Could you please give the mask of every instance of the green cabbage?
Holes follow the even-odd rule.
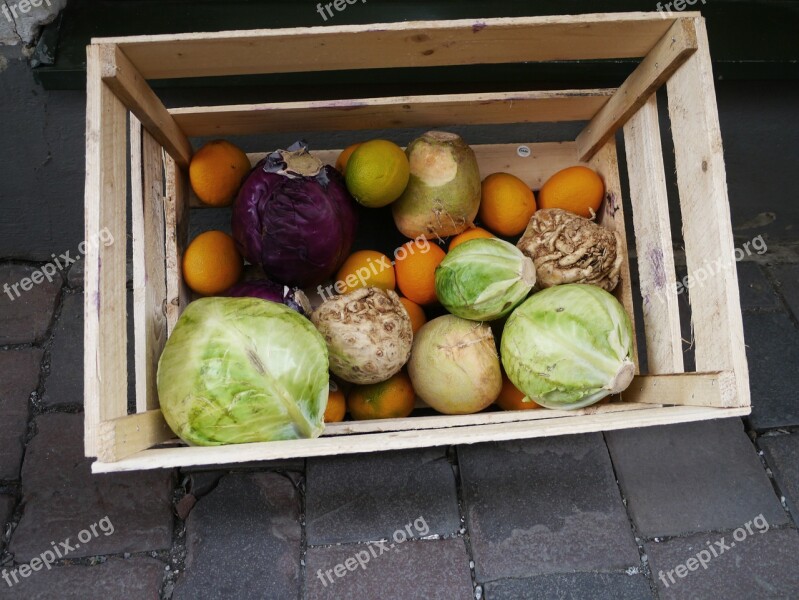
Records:
[[[517,308],[508,319],[501,340],[501,358],[508,377],[516,387],[532,400],[548,408],[573,409],[585,407],[609,395],[621,392],[631,383],[635,369],[633,361],[633,334],[630,320],[621,304],[610,294],[597,286],[581,284],[567,284],[549,288],[535,294]]]
[[[167,422],[176,434],[188,443],[199,445],[214,445],[318,437],[324,429],[323,416],[327,401],[329,380],[327,347],[323,339],[309,320],[284,305],[255,298],[231,298],[214,297],[197,300],[186,307],[165,347],[159,363],[157,383],[161,409]]]
[[[435,277],[436,294],[441,304],[451,313],[461,318],[478,321],[488,321],[504,317],[526,298],[535,283],[535,269],[533,261],[512,244],[496,238],[471,240],[459,245],[448,254],[436,270]]]

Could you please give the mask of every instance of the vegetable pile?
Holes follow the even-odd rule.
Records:
[[[244,177],[232,207],[231,240],[219,234],[217,244],[197,245],[183,265],[185,281],[211,282],[193,289],[198,298],[184,310],[160,358],[157,381],[162,412],[175,433],[190,444],[209,445],[309,438],[320,435],[328,421],[405,418],[417,410],[466,415],[484,410],[581,409],[627,389],[635,373],[634,338],[630,317],[611,292],[619,285],[626,249],[621,235],[601,225],[604,184],[598,174],[583,166],[570,166],[550,175],[538,200],[521,173],[487,173],[482,182],[476,154],[459,135],[433,130],[410,142],[404,150],[389,140],[361,140],[342,151],[334,167],[322,162],[301,142],[267,155]],[[197,151],[203,162],[192,187],[199,198],[208,198],[215,167],[227,186],[219,196],[229,197],[231,155],[241,164],[246,154],[229,144],[212,143],[227,150],[215,165],[214,152]],[[381,225],[382,245],[368,227],[382,211],[397,227],[394,236]],[[229,285],[242,270],[242,256],[259,275]],[[359,216],[366,229],[357,236]],[[230,247],[225,259],[216,249]]]

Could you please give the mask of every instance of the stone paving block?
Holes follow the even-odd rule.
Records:
[[[83,294],[73,294],[65,296],[60,316],[55,326],[53,343],[50,352],[50,371],[45,382],[45,389],[42,401],[47,406],[83,403],[83,327],[84,317]]]
[[[60,296],[63,281],[61,275],[56,274],[50,282],[40,274],[40,270],[36,267],[24,265],[5,264],[0,266],[0,345],[31,343],[43,341],[49,327]],[[34,284],[30,277],[42,278],[42,283]],[[28,290],[24,290],[21,286],[23,279]],[[18,285],[15,292],[14,285]]]
[[[461,528],[454,473],[442,447],[398,452],[308,459],[306,507],[308,543],[313,545],[386,539],[399,529],[421,517],[428,524],[431,534],[453,534]]]
[[[530,440],[462,446],[458,450],[464,500],[477,577],[479,582],[568,571],[612,571],[638,565],[640,561],[630,524],[613,474],[612,465],[601,434],[554,437]]]
[[[485,600],[540,600],[554,598],[561,600],[648,600],[654,598],[646,578],[640,574],[629,575],[625,573],[566,573],[562,574],[543,575],[526,579],[507,579],[491,582],[485,585]]]
[[[474,600],[474,595],[469,566],[469,559],[463,540],[458,537],[444,540],[416,540],[403,543],[385,542],[386,546],[381,548],[379,544],[351,544],[331,547],[309,548],[306,555],[305,600],[376,600],[406,599],[445,600]]]
[[[35,391],[38,385],[43,353],[42,349],[28,348],[19,350],[0,351],[0,415],[0,480],[17,480],[19,476],[29,415],[29,399],[31,392]]]
[[[795,317],[799,320],[799,265],[795,264],[788,264],[784,265],[779,265],[769,268],[778,285],[778,290],[788,304]]]
[[[104,563],[92,566],[74,565],[53,567],[49,570],[43,569],[29,574],[27,578],[17,577],[19,581],[9,589],[5,581],[0,579],[0,597],[4,598],[26,600],[51,600],[55,598],[62,600],[107,600],[121,598],[136,600],[158,600],[166,564],[146,556],[127,559],[111,558]]]
[[[49,413],[36,418],[38,432],[28,445],[22,469],[22,502],[24,507],[22,519],[12,535],[9,551],[14,554],[16,562],[26,562],[51,547],[51,541],[59,542],[70,538],[70,544],[74,545],[80,533],[95,524],[98,534],[69,553],[70,558],[87,556],[168,549],[172,544],[173,515],[171,501],[174,484],[172,471],[161,470],[93,476],[90,471],[91,460],[83,457],[83,414]],[[105,525],[99,522],[106,517]]]
[[[773,287],[764,274],[763,269],[756,262],[741,261],[736,264],[742,310],[761,309],[782,309],[782,304]]]
[[[718,598],[726,600],[783,599],[796,598],[799,593],[799,571],[796,560],[799,550],[799,533],[794,529],[771,530],[761,534],[759,528],[753,525],[751,535],[744,529],[721,533],[706,533],[660,543],[646,542],[645,546],[653,576],[657,584],[660,600],[686,600]],[[718,556],[713,556],[710,546],[717,551]],[[758,515],[753,515],[745,521],[751,521]],[[703,568],[700,558],[707,568]]]
[[[300,497],[292,482],[287,477],[274,473],[235,473],[224,477],[213,491],[198,502],[188,518],[186,540],[187,548],[186,567],[175,587],[173,599],[281,598],[298,598],[300,586],[301,527],[299,521]]]
[[[787,523],[787,519],[756,453],[739,419],[721,419],[712,421],[614,431],[605,434],[619,481],[640,535],[647,537],[679,535],[692,532],[735,528],[761,512],[774,525]]]
[[[759,438],[758,443],[764,453],[767,463],[770,467],[781,491],[785,497],[794,520],[799,526],[799,433],[793,433]]]
[[[16,501],[12,496],[4,495],[0,495],[0,532],[5,531],[5,524],[8,523],[13,513],[13,511]]]
[[[796,392],[799,387],[799,331],[787,314],[782,313],[744,314],[744,324],[752,397],[752,413],[748,418],[749,423],[756,429],[760,430],[774,427],[799,425],[799,396]]]

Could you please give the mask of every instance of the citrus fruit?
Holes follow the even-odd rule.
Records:
[[[502,236],[516,236],[524,230],[536,209],[536,202],[533,192],[522,180],[515,176],[507,173],[495,173],[486,177],[482,183],[482,196],[478,216],[484,225],[493,232]]]
[[[228,206],[232,203],[244,179],[249,173],[251,166],[246,154],[238,147],[225,140],[214,140],[203,145],[192,157],[189,168],[190,184],[196,195],[203,203],[213,206]]]
[[[336,276],[337,283],[336,292],[345,294],[364,287],[376,287],[386,290],[394,290],[396,284],[394,268],[389,257],[379,252],[370,250],[361,250],[350,255],[345,261]]]
[[[566,210],[586,218],[592,218],[598,211],[604,196],[604,184],[601,178],[591,169],[581,166],[574,166],[559,171],[550,177],[540,189],[538,197],[538,206],[542,209],[558,208]]]
[[[424,240],[424,242],[413,240],[403,245],[397,250],[395,268],[398,287],[404,296],[417,304],[424,305],[435,303],[437,299],[435,288],[435,270],[447,254],[436,245]]]
[[[503,372],[503,378],[501,392],[495,402],[502,410],[523,410],[537,408],[542,408],[538,404],[532,401],[524,402],[525,394],[516,388],[506,375]]]
[[[347,147],[340,153],[336,161],[335,167],[340,173],[345,174],[347,166],[349,159],[354,151],[362,144],[362,142],[358,142]]]
[[[415,401],[415,394],[409,377],[405,372],[401,371],[387,380],[376,384],[355,386],[350,393],[347,402],[348,409],[352,417],[357,420],[374,419],[401,418],[409,416],[414,409]]]
[[[381,207],[389,204],[400,197],[408,183],[410,172],[409,162],[404,151],[398,145],[386,140],[371,140],[361,144],[351,155],[347,163],[345,178],[348,190],[359,203],[367,207]]]
[[[340,422],[343,421],[346,413],[346,399],[344,393],[340,390],[331,388],[329,392],[328,400],[324,415],[324,423]]]
[[[222,231],[212,230],[198,235],[189,245],[184,254],[182,264],[184,280],[189,287],[198,294],[209,296],[222,293],[237,282],[243,270],[243,261],[231,236]]]
[[[471,227],[462,233],[452,238],[449,244],[449,252],[459,245],[467,241],[474,239],[495,237],[491,232],[479,227]]]
[[[423,309],[416,303],[404,297],[400,297],[400,301],[403,305],[410,318],[413,332],[415,334],[419,328],[426,323],[427,319]]]

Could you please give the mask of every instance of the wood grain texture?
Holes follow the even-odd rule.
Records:
[[[627,252],[629,245],[626,229],[624,214],[624,202],[619,175],[618,160],[615,139],[611,138],[602,147],[591,159],[589,166],[597,172],[603,180],[605,185],[605,197],[596,219],[597,223],[610,230],[618,232],[623,241],[624,254],[620,270],[619,283],[612,293],[623,306],[630,319],[634,333],[636,328],[633,300],[633,293],[629,262],[629,256]],[[636,334],[632,338],[635,356],[636,373],[640,372]]]
[[[92,43],[117,44],[146,79],[378,68],[509,63],[531,61],[628,58],[645,56],[676,20],[661,13],[615,13],[581,15],[452,20],[448,21],[416,21],[376,24],[162,35],[93,39]]]
[[[116,472],[185,466],[218,465],[288,458],[300,456],[325,456],[460,444],[533,438],[652,426],[749,415],[749,407],[723,409],[710,407],[679,406],[657,407],[619,412],[607,412],[581,417],[556,417],[541,420],[458,427],[448,429],[324,437],[313,440],[297,440],[215,447],[176,447],[146,450],[116,462],[96,462],[91,466],[94,473]]]
[[[633,115],[624,128],[625,145],[632,212],[635,234],[639,280],[639,290],[643,303],[643,323],[646,343],[647,365],[650,373],[680,373],[684,371],[682,342],[670,219],[656,98],[655,94]]]
[[[99,431],[99,437],[102,442],[98,460],[102,462],[115,462],[172,439],[175,435],[166,423],[160,410],[155,409],[106,421],[100,424]]]
[[[186,136],[142,76],[119,48],[115,45],[103,45],[98,47],[102,57],[102,79],[126,106],[142,123],[150,133],[182,167],[188,168],[192,153],[192,148]]]
[[[188,243],[189,195],[190,187],[187,173],[181,169],[171,157],[165,156],[166,193],[165,206],[165,257],[166,279],[166,308],[167,332],[170,336],[180,315],[189,301],[190,292],[183,279],[182,272],[182,263],[183,255]]]
[[[158,361],[167,338],[165,307],[166,303],[164,183],[163,158],[162,146],[142,127],[136,116],[131,115],[130,121],[131,137],[131,192],[132,200],[131,217],[133,265],[133,308],[135,345],[136,393],[137,413],[158,407],[156,378]]]
[[[189,136],[222,136],[282,132],[313,131],[335,131],[424,127],[435,128],[476,124],[493,124],[586,121],[592,118],[613,93],[613,89],[589,89],[585,90],[539,91],[483,94],[456,94],[425,96],[411,96],[241,105],[176,108],[169,111],[179,128]]]
[[[667,85],[670,118],[675,150],[675,157],[689,285],[689,300],[691,305],[696,367],[699,371],[728,370],[735,372],[737,390],[736,404],[740,406],[750,406],[748,367],[745,350],[741,310],[725,169],[711,63],[704,20],[697,18],[692,21],[700,47],[671,78]]]
[[[619,88],[612,98],[602,107],[576,139],[581,159],[588,160],[646,101],[697,48],[696,36],[690,19],[679,18],[646,56],[635,70]]]
[[[102,57],[99,47],[90,46],[87,51],[86,168],[85,197],[85,241],[98,240],[101,231],[112,239],[112,243],[88,243],[85,258],[84,317],[84,409],[85,451],[87,456],[96,456],[101,449],[98,429],[99,423],[127,414],[126,272],[127,112],[122,103],[101,79]]]

